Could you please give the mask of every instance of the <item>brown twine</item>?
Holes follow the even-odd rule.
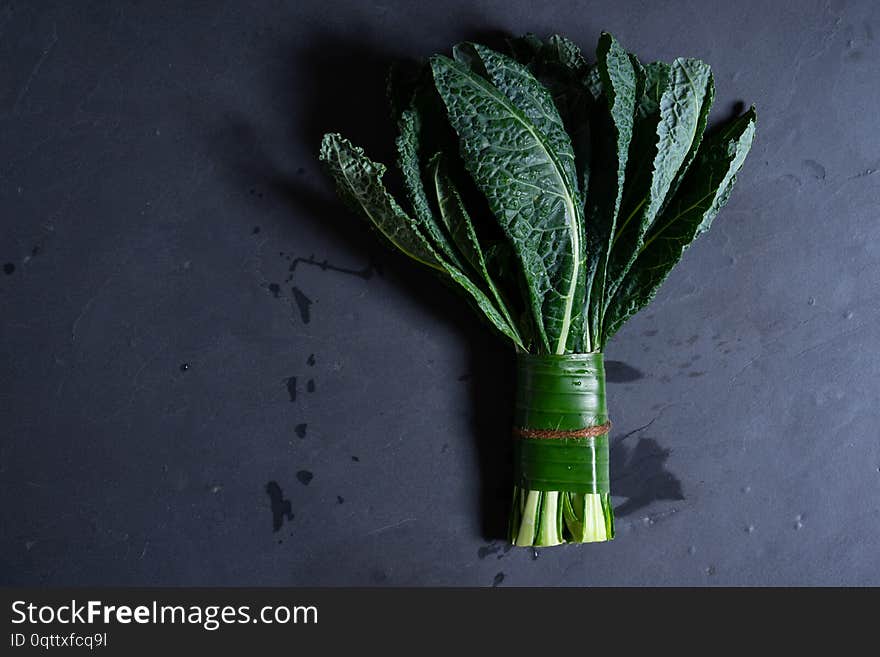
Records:
[[[555,439],[592,438],[600,436],[610,432],[612,425],[611,420],[601,425],[593,426],[575,430],[559,430],[541,429],[513,428],[513,435],[520,438],[537,439]]]

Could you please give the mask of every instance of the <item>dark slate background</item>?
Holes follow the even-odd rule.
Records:
[[[880,128],[880,10],[874,2],[298,2],[8,2],[0,6],[0,375],[0,580],[6,584],[359,585],[880,584],[880,322]],[[502,536],[509,497],[510,354],[452,292],[382,247],[335,199],[314,158],[322,131],[339,130],[387,162],[393,137],[383,102],[384,67],[394,58],[428,55],[466,37],[496,43],[502,33],[564,31],[591,53],[603,28],[647,60],[697,55],[713,64],[718,91],[714,119],[728,117],[742,102],[759,107],[759,135],[727,209],[668,281],[655,303],[626,326],[609,345],[610,408],[616,424],[613,467],[619,534],[613,543],[532,551],[506,548]]]

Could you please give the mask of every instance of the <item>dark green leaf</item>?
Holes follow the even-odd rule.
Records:
[[[638,119],[642,120],[654,117],[651,123],[642,125],[648,128],[649,134],[644,135],[656,144],[656,124],[659,119],[659,110],[662,95],[668,84],[671,73],[671,66],[663,62],[652,62],[642,68],[644,79],[640,91],[636,110]],[[650,165],[650,158],[646,158],[646,162]]]
[[[553,35],[544,43],[534,38],[528,40],[529,48],[534,50],[524,63],[535,77],[549,91],[571,141],[575,156],[577,180],[582,198],[587,193],[591,151],[590,123],[589,118],[593,97],[586,80],[589,68],[578,46],[561,35]]]
[[[606,107],[602,107],[602,98],[597,103],[595,118],[597,127],[594,147],[595,153],[588,208],[586,213],[588,256],[586,268],[591,292],[584,305],[583,312],[585,316],[583,339],[584,348],[590,350],[602,347],[597,342],[603,305],[606,271],[611,241],[614,233],[622,197],[632,134],[635,102],[636,76],[630,57],[611,35],[603,34],[598,45],[596,69],[600,77]]]
[[[544,42],[533,33],[528,33],[522,36],[507,39],[508,50],[510,55],[517,61],[524,65],[529,66],[541,53],[544,47]]]
[[[418,112],[411,107],[403,112],[398,123],[400,133],[397,140],[398,164],[402,174],[405,187],[417,221],[423,232],[449,263],[460,269],[464,268],[455,248],[433,214],[425,189],[421,174],[422,165],[420,161],[420,140],[421,122]]]
[[[552,64],[557,63],[573,73],[577,74],[582,77],[586,74],[588,66],[586,61],[580,49],[574,42],[559,34],[555,34],[550,37],[546,46],[543,51],[545,61]]]
[[[693,170],[685,177],[677,194],[648,234],[634,265],[613,298],[606,315],[606,339],[611,337],[625,321],[653,299],[659,287],[696,237],[709,228],[714,218],[727,201],[739,170],[751,146],[755,130],[755,112],[754,107],[720,133],[706,140],[698,153]]]
[[[496,307],[515,333],[517,324],[512,318],[508,305],[502,296],[489,272],[474,226],[458,192],[450,178],[443,171],[440,156],[432,158],[431,169],[436,197],[441,219],[452,240],[472,268],[483,281],[490,297],[494,300]]]
[[[585,82],[587,88],[594,100],[598,100],[603,93],[602,84],[602,77],[600,73],[598,64],[591,66],[586,75]]]
[[[535,331],[532,313],[527,305],[529,294],[524,276],[518,259],[510,243],[506,241],[497,241],[486,244],[483,250],[487,269],[493,275],[493,279],[501,294],[503,299],[508,302],[508,307],[525,345],[530,346],[535,338]]]
[[[386,74],[386,94],[392,118],[396,123],[404,111],[410,108],[419,90],[425,87],[426,82],[430,84],[429,76],[425,66],[411,61],[392,62]]]
[[[454,266],[442,263],[450,277],[463,289],[470,295],[472,301],[495,328],[510,339],[519,348],[525,350],[523,343],[515,328],[499,312],[490,298],[465,274]]]
[[[665,209],[666,205],[673,200],[680,185],[695,159],[704,136],[715,94],[714,79],[710,72],[706,86],[705,95],[701,108],[695,138],[687,155],[670,187],[663,205],[661,209],[661,214]]]
[[[323,139],[320,158],[336,182],[339,195],[354,209],[363,212],[372,223],[391,243],[408,256],[445,273],[469,295],[471,299],[493,325],[516,344],[520,344],[520,338],[495,308],[492,302],[459,268],[444,260],[421,232],[416,222],[404,212],[383,185],[384,165],[371,161],[364,155],[363,150],[337,134],[326,134]]]
[[[544,77],[540,81],[527,69],[510,58],[478,44],[470,45],[479,58],[486,76],[532,123],[543,134],[565,171],[567,184],[575,196],[578,257],[575,272],[574,300],[562,322],[570,321],[564,343],[557,346],[557,350],[574,351],[580,349],[583,329],[583,315],[581,310],[586,294],[586,256],[583,214],[583,197],[580,192],[579,181],[588,167],[585,163],[590,155],[588,119],[590,97],[579,76],[584,72],[586,65],[577,46],[563,37],[556,35],[548,40],[539,53],[535,67]],[[581,164],[576,159],[573,139],[581,152]]]
[[[651,227],[694,143],[701,123],[701,109],[705,99],[710,72],[709,67],[698,60],[678,58],[672,63],[664,86],[661,65],[655,69],[659,74],[652,85],[651,75],[652,67],[645,67],[648,78],[645,93],[639,103],[639,114],[647,110],[656,91],[661,91],[657,112],[642,119],[637,126],[634,147],[643,149],[645,141],[643,135],[650,132],[653,145],[650,151],[637,151],[633,154],[640,165],[633,167],[634,175],[630,176],[610,254],[605,292],[606,303],[611,299],[637,256],[646,234]],[[640,163],[647,158],[651,163],[650,168]]]
[[[457,62],[465,66],[475,73],[488,80],[489,75],[484,66],[482,60],[473,43],[467,42],[462,42],[453,46],[453,59]]]
[[[635,92],[634,96],[637,102],[642,98],[647,82],[647,73],[645,68],[634,53],[628,53],[629,58],[633,68],[635,76]]]
[[[508,57],[479,44],[471,44],[481,61],[489,79],[498,91],[505,95],[513,106],[523,113],[542,135],[564,170],[568,187],[574,190],[578,189],[575,158],[570,138],[552,96],[527,69]]]
[[[436,269],[443,269],[432,249],[414,222],[400,207],[387,191],[382,181],[386,169],[384,165],[368,160],[361,148],[354,146],[339,134],[325,134],[322,143],[320,158],[335,181],[339,195],[352,208],[364,213],[373,224],[391,243],[408,256]]]
[[[540,351],[563,354],[567,347],[573,313],[579,280],[583,280],[579,267],[581,256],[579,208],[574,177],[574,158],[570,144],[566,147],[561,121],[549,95],[525,69],[512,60],[498,54],[483,51],[480,56],[490,74],[507,90],[505,94],[462,64],[441,56],[431,59],[436,86],[446,106],[450,121],[459,136],[462,159],[477,185],[484,192],[492,211],[517,253],[527,282]],[[540,111],[539,122],[554,135],[550,138],[526,115]]]

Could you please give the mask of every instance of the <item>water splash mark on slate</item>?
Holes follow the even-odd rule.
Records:
[[[316,267],[323,271],[332,271],[358,277],[368,281],[373,276],[374,272],[381,274],[381,270],[377,264],[372,262],[362,269],[354,269],[342,267],[329,263],[328,260],[317,261],[313,255],[306,258],[298,257],[292,260],[288,270],[293,273],[301,263],[302,264]]]
[[[877,173],[878,169],[876,168],[868,168],[850,177],[850,179],[857,179],[873,175],[873,174]]]
[[[304,324],[308,324],[310,321],[310,307],[313,302],[297,287],[293,285],[292,292],[296,303],[300,313],[301,318]]]
[[[311,393],[315,392],[315,383],[314,379],[309,379],[306,386],[307,392]]]
[[[252,230],[252,234],[255,235],[260,233],[261,229],[261,227],[259,226],[254,226],[254,228]]]
[[[297,376],[291,376],[284,380],[286,385],[287,390],[290,398],[290,402],[295,402],[297,395]]]
[[[478,549],[478,559],[484,559],[493,554],[497,555],[497,559],[501,559],[509,553],[513,546],[512,544],[506,542],[501,544],[494,541]]]
[[[270,498],[271,510],[272,516],[273,532],[278,532],[281,528],[285,519],[288,521],[292,521],[294,517],[291,506],[291,501],[284,499],[283,492],[277,482],[273,481],[269,481],[266,486],[266,492]]]
[[[304,439],[306,437],[307,429],[307,423],[300,423],[295,426],[295,433],[300,439]]]
[[[281,289],[279,284],[275,283],[271,283],[267,286],[270,292],[275,298],[279,298]]]
[[[360,462],[360,461],[359,457],[355,456],[351,456],[351,460],[354,462]]]
[[[337,504],[341,504],[340,505],[344,503],[344,497],[337,495]]]
[[[493,542],[485,546],[480,547],[477,554],[479,559],[484,559],[489,555],[498,553],[500,550],[500,545]]]
[[[502,572],[498,572],[494,577],[492,586],[495,587],[499,586],[504,580],[506,575]]]
[[[3,270],[6,275],[10,275],[14,273],[15,269],[15,265],[13,263],[9,262],[3,265]]]
[[[610,449],[611,465],[611,484],[613,493],[628,499],[614,510],[616,516],[623,517],[645,507],[658,500],[667,500],[680,501],[685,499],[681,481],[672,473],[667,470],[665,465],[672,451],[664,448],[656,440],[649,438],[641,438],[633,449],[623,443],[623,439],[635,432],[631,432],[615,442]],[[636,431],[646,428],[649,424]]]
[[[310,354],[306,362],[308,366],[313,367],[316,363],[315,354]]]
[[[313,473],[307,470],[301,470],[296,473],[296,477],[299,482],[306,486],[308,486],[314,477]]]
[[[644,378],[644,374],[639,370],[621,361],[610,360],[605,362],[606,381],[610,383],[627,383],[639,380]]]
[[[816,180],[825,180],[826,176],[826,169],[820,162],[810,159],[806,159],[802,163]]]

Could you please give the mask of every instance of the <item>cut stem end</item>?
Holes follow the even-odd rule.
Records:
[[[524,547],[546,547],[569,543],[583,543],[609,541],[614,538],[614,517],[609,494],[581,493],[562,491],[533,491],[514,486],[513,507],[511,511],[509,538],[514,545]]]

